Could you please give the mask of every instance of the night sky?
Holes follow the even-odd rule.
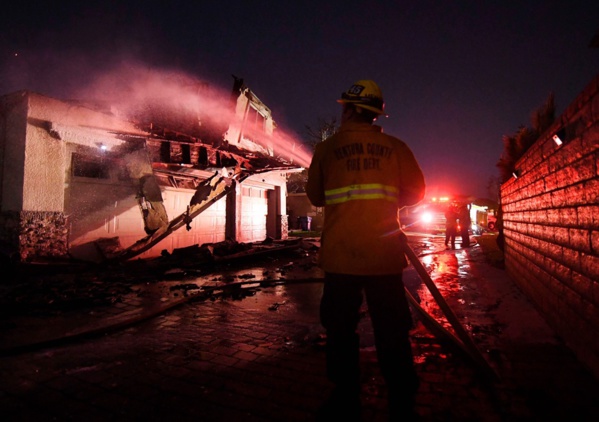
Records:
[[[241,78],[272,111],[280,128],[305,139],[305,126],[316,128],[320,119],[339,119],[340,107],[335,101],[356,79],[374,79],[382,88],[389,116],[378,121],[385,131],[404,140],[412,148],[425,173],[429,195],[450,193],[493,198],[487,187],[490,177],[498,177],[497,162],[503,150],[502,136],[514,134],[520,126],[531,126],[530,115],[554,92],[558,116],[599,72],[599,49],[588,46],[599,29],[599,2],[589,1],[349,1],[170,1],[103,1],[21,2],[17,5],[4,6],[0,19],[0,96],[23,88],[61,99],[75,98],[107,70],[126,67],[132,62],[152,70],[184,73],[230,92],[234,75]]]

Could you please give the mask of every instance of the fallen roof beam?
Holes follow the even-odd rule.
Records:
[[[217,172],[210,178],[203,181],[197,188],[186,211],[173,219],[168,224],[161,227],[153,233],[138,241],[110,260],[127,260],[139,255],[148,250],[175,231],[184,226],[188,226],[191,221],[197,216],[234,189],[236,182],[244,179],[250,175],[249,173],[238,171],[231,177],[222,175]]]

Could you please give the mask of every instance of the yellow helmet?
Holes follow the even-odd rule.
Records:
[[[341,94],[341,99],[336,101],[342,104],[347,103],[355,104],[358,107],[371,111],[379,115],[385,115],[384,108],[384,103],[382,93],[378,85],[373,80],[360,80],[355,83],[345,92]]]

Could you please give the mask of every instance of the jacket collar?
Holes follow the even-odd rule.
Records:
[[[348,121],[340,125],[339,132],[352,131],[378,132],[382,132],[382,127],[375,125],[366,123],[350,121]]]

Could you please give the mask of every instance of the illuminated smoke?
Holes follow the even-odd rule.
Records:
[[[225,100],[226,96],[204,82],[192,78],[181,72],[170,70],[160,70],[148,68],[139,63],[126,63],[116,66],[97,76],[95,80],[77,93],[77,97],[92,99],[110,106],[112,112],[123,117],[139,117],[151,107],[166,114],[161,118],[167,118],[169,113],[181,112],[187,115],[193,115],[197,117],[204,113],[210,114],[215,123],[226,124],[233,116],[233,112],[230,102]]]
[[[235,121],[234,110],[235,106],[231,90],[223,88],[179,70],[159,68],[133,58],[127,52],[77,52],[50,49],[42,51],[21,50],[0,65],[0,87],[5,94],[23,89],[65,100],[76,100],[82,104],[97,107],[101,102],[103,111],[108,111],[123,119],[161,125],[165,128],[182,132],[209,144],[221,141],[230,123]],[[243,132],[270,150],[274,150],[274,155],[299,166],[308,167],[312,154],[297,134],[278,125],[271,137],[262,133],[252,133],[251,128],[246,127]]]
[[[97,76],[92,82],[76,93],[76,97],[97,100],[119,117],[139,121],[148,120],[168,129],[180,131],[203,140],[214,141],[222,136],[231,122],[235,122],[235,105],[231,91],[226,91],[177,70],[161,70],[148,67],[139,62],[124,62]],[[302,167],[308,166],[312,155],[303,144],[297,135],[277,127],[271,137],[262,133],[252,132],[251,128],[245,128],[244,133],[257,140],[264,147],[273,150],[275,155]]]
[[[283,130],[277,129],[272,137],[272,141],[274,145],[275,151],[279,151],[280,155],[284,157],[288,157],[294,161],[294,164],[304,167],[308,167],[312,157],[312,153],[308,151],[303,143]]]

